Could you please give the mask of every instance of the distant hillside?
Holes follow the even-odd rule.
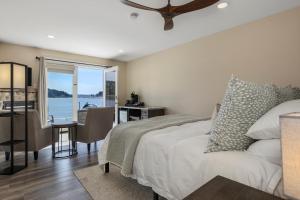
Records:
[[[71,98],[72,96],[72,95],[64,91],[60,91],[55,89],[48,89],[48,97],[51,98]],[[102,97],[103,95],[103,91],[100,91],[96,94],[78,94],[78,97],[81,98],[89,98]]]
[[[96,95],[96,97],[102,97],[103,95],[103,91],[99,91]]]
[[[102,97],[103,95],[103,91],[100,91],[96,94],[78,94],[78,97],[81,98],[89,98]]]
[[[51,98],[68,98],[72,97],[72,95],[67,93],[68,92],[62,91],[61,91],[53,89],[48,89],[48,97]]]

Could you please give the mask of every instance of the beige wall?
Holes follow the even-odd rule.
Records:
[[[258,83],[274,83],[280,85],[284,85],[291,84],[300,86],[300,6],[298,8],[251,23],[244,25],[200,39],[191,42],[180,46],[129,62],[127,66],[127,95],[133,90],[141,95],[146,104],[154,106],[164,106],[168,107],[170,113],[182,113],[199,114],[203,116],[209,116],[215,103],[221,101],[227,83],[231,75],[234,74],[245,80],[254,81]]]
[[[37,48],[23,46],[4,43],[0,43],[0,61],[12,61],[21,63],[25,64],[33,68],[33,87],[36,89],[37,85],[39,69],[38,62],[35,58],[38,56],[43,56],[53,58],[83,62],[91,63],[95,64],[104,65],[119,66],[120,70],[119,75],[119,96],[121,103],[124,103],[126,96],[126,68],[125,63],[111,60],[103,59],[95,57],[84,56],[80,55],[67,53],[56,51],[48,50]]]

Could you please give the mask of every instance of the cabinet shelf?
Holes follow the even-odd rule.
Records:
[[[0,143],[0,146],[10,146],[11,145],[11,141],[9,141],[11,140]],[[14,140],[13,143],[13,145],[19,144],[25,142],[25,140]]]
[[[22,115],[20,113],[14,112],[5,112],[7,111],[3,112],[1,110],[0,115],[0,117],[9,117],[17,115]]]
[[[5,127],[0,134],[2,135],[4,130],[10,129],[10,136],[5,135],[6,139],[2,138],[0,145],[1,147],[10,148],[10,162],[0,162],[0,175],[11,175],[19,171],[20,171],[28,166],[28,83],[32,80],[28,79],[31,77],[31,69],[27,67],[29,66],[18,63],[12,62],[0,62],[0,66],[1,70],[4,69],[5,76],[9,77],[8,80],[4,80],[5,84],[3,85],[8,85],[7,92],[10,93],[10,99],[2,104],[4,104],[0,111],[0,117],[7,118],[7,120],[2,120],[2,126],[6,126]],[[15,165],[15,157],[14,155],[15,149],[14,145],[18,145],[19,144],[24,144],[24,165]],[[24,130],[24,137],[19,136],[17,137],[14,135],[15,133],[14,127],[17,126],[16,122],[19,123],[24,120],[25,125]],[[15,93],[20,86],[24,91],[24,104],[19,105],[19,102],[15,101]],[[16,119],[18,115],[24,116],[24,118]],[[24,68],[21,70],[17,70],[14,68]],[[23,140],[15,139],[15,138],[20,138]],[[24,84],[23,86],[22,80],[24,80]],[[18,163],[20,163],[19,160],[18,158]]]

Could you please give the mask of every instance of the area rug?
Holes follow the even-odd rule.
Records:
[[[94,166],[74,171],[74,173],[81,183],[85,188],[94,200],[149,200],[153,199],[152,192],[151,188],[140,185],[134,180],[130,178],[123,177],[120,173],[120,169],[114,166],[110,165],[110,171],[107,175],[103,171],[99,166]]]

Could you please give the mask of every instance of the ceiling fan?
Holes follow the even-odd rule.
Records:
[[[153,11],[160,13],[163,18],[165,19],[164,31],[171,30],[174,26],[173,18],[179,15],[190,12],[202,9],[214,4],[220,0],[195,0],[180,6],[172,6],[170,2],[170,0],[168,0],[168,4],[164,7],[160,8],[153,8],[142,5],[128,0],[121,0],[122,2],[123,3],[129,6],[144,10]]]

